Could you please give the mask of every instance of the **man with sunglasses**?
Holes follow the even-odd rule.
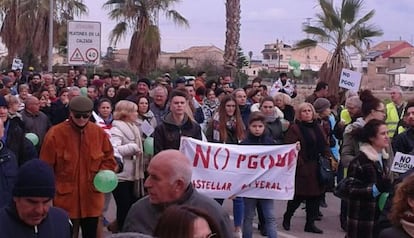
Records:
[[[106,133],[98,126],[94,123],[88,122],[93,109],[93,103],[89,98],[81,96],[73,97],[69,104],[69,119],[51,128],[46,135],[42,147],[40,155],[41,159],[47,162],[54,170],[56,181],[56,188],[57,192],[53,202],[54,206],[62,208],[67,211],[74,225],[74,233],[77,234],[81,226],[83,237],[96,237],[98,222],[100,216],[101,216],[104,204],[104,194],[97,191],[93,184],[93,180],[96,174],[100,170],[116,170],[116,164],[113,153],[113,149]]]

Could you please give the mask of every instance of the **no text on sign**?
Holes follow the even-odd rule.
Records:
[[[339,87],[340,87],[351,90],[352,91],[358,91],[360,87],[362,76],[362,74],[358,72],[353,71],[348,69],[343,68],[341,72],[339,83]]]
[[[68,21],[68,30],[67,34],[68,44],[68,64],[73,65],[80,65],[89,64],[98,65],[100,60],[101,38],[101,22],[81,21]]]

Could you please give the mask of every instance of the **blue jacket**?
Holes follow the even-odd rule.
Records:
[[[0,200],[0,208],[2,208],[9,204],[12,200],[12,190],[16,180],[18,169],[18,162],[13,152],[5,147],[3,143],[0,140],[0,195],[1,193]]]
[[[260,136],[255,136],[253,135],[249,132],[246,139],[245,139],[239,144],[246,145],[275,145],[275,143],[271,137],[265,132]]]
[[[67,213],[62,209],[55,207],[50,207],[48,213],[46,217],[39,225],[35,226],[31,226],[24,223],[19,217],[14,203],[8,206],[0,209],[0,225],[1,237],[5,237],[32,238],[57,238],[55,237],[64,238],[71,238],[72,234],[71,230],[72,230]]]

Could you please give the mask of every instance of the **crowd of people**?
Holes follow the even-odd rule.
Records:
[[[259,77],[243,88],[236,88],[231,76],[225,75],[217,80],[208,80],[205,72],[198,73],[195,79],[181,77],[174,80],[167,74],[154,80],[141,78],[134,82],[129,78],[113,75],[109,69],[102,75],[86,76],[85,72],[70,69],[62,78],[48,73],[41,74],[33,72],[23,76],[19,69],[1,75],[0,106],[0,193],[0,230],[10,234],[31,234],[37,237],[55,237],[56,231],[63,237],[102,237],[103,226],[113,233],[127,234],[136,233],[162,238],[177,237],[236,237],[251,238],[253,234],[253,220],[257,211],[260,234],[273,238],[277,237],[274,200],[233,196],[233,225],[222,207],[223,199],[208,198],[192,187],[191,176],[191,165],[185,155],[178,151],[181,137],[185,136],[214,143],[248,145],[279,145],[300,142],[295,179],[295,193],[293,199],[288,201],[283,217],[282,228],[287,231],[291,230],[293,214],[301,204],[305,202],[306,220],[304,231],[319,234],[323,233],[316,223],[324,217],[320,208],[328,206],[324,195],[336,185],[323,183],[318,173],[321,157],[327,159],[336,173],[337,181],[349,180],[345,188],[346,196],[341,200],[340,223],[348,238],[367,237],[397,237],[392,234],[404,234],[408,237],[414,237],[413,193],[412,178],[406,174],[399,176],[390,172],[390,162],[396,152],[412,154],[414,150],[414,102],[404,100],[402,91],[398,86],[391,89],[391,102],[386,104],[367,90],[359,92],[347,92],[345,101],[341,103],[335,95],[328,95],[328,83],[318,82],[314,91],[304,102],[291,102],[297,95],[296,87],[285,72],[268,88]],[[100,170],[111,170],[117,173],[118,184],[112,194],[116,204],[116,220],[108,221],[104,216],[112,196],[95,190],[93,179]],[[379,197],[385,193],[391,193],[386,208],[381,211],[378,205]],[[144,145],[148,137],[153,137],[153,154],[144,152]],[[25,133],[34,133],[38,139],[36,143],[25,137]]]

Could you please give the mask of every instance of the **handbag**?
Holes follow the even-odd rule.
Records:
[[[332,170],[331,163],[330,159],[321,154],[319,154],[318,161],[318,177],[320,185],[329,186],[332,184],[333,184],[334,178],[334,171]]]
[[[363,182],[353,177],[347,177],[343,179],[338,183],[333,192],[334,195],[339,198],[344,200],[349,198],[349,194],[350,188],[359,188],[363,187]]]

